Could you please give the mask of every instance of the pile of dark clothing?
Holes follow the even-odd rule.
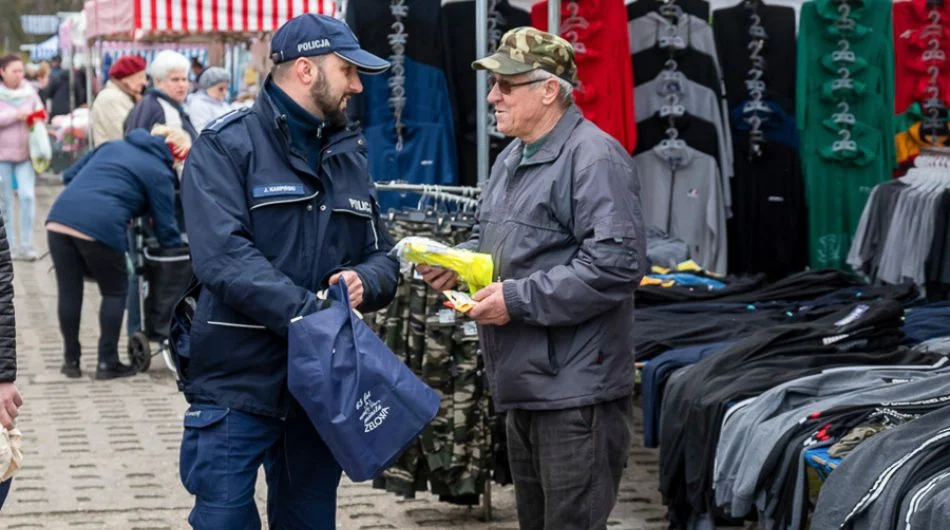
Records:
[[[646,361],[641,372],[645,446],[660,448],[661,466],[660,485],[672,528],[715,528],[717,523],[735,523],[742,519],[758,520],[761,528],[806,529],[817,489],[843,457],[880,433],[894,433],[950,405],[950,369],[944,369],[950,344],[950,303],[920,305],[920,294],[913,285],[871,286],[844,272],[823,270],[800,273],[769,285],[756,278],[724,279],[727,287],[714,291],[678,286],[640,288],[637,302],[649,301],[637,314],[638,360]],[[923,500],[933,498],[916,489],[950,468],[937,462],[895,487],[898,512],[903,495],[913,489]],[[922,512],[917,504],[913,505],[922,521],[941,505],[932,500]]]

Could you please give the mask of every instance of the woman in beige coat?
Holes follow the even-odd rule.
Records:
[[[124,138],[124,124],[128,116],[135,105],[140,99],[147,81],[146,76],[146,62],[141,57],[134,55],[126,55],[117,60],[109,70],[109,81],[95,99],[91,108],[91,122],[93,146],[96,147],[108,141]]]

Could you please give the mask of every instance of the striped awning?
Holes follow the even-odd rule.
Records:
[[[275,31],[285,22],[298,15],[305,13],[335,14],[336,6],[334,0],[88,0],[84,9],[87,21],[86,38],[126,36],[135,39],[173,34],[254,33]]]

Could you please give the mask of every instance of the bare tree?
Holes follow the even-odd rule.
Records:
[[[18,51],[20,44],[43,41],[47,36],[25,35],[20,23],[20,16],[30,14],[53,14],[64,11],[77,11],[82,10],[83,0],[1,0],[0,5],[0,34],[3,38],[0,44],[4,48],[3,53]]]

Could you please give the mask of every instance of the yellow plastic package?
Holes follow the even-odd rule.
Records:
[[[400,241],[392,251],[402,260],[415,264],[422,264],[438,266],[455,271],[463,282],[468,285],[469,291],[473,294],[491,283],[493,275],[493,263],[491,255],[456,249],[427,238],[417,237],[407,237]]]

